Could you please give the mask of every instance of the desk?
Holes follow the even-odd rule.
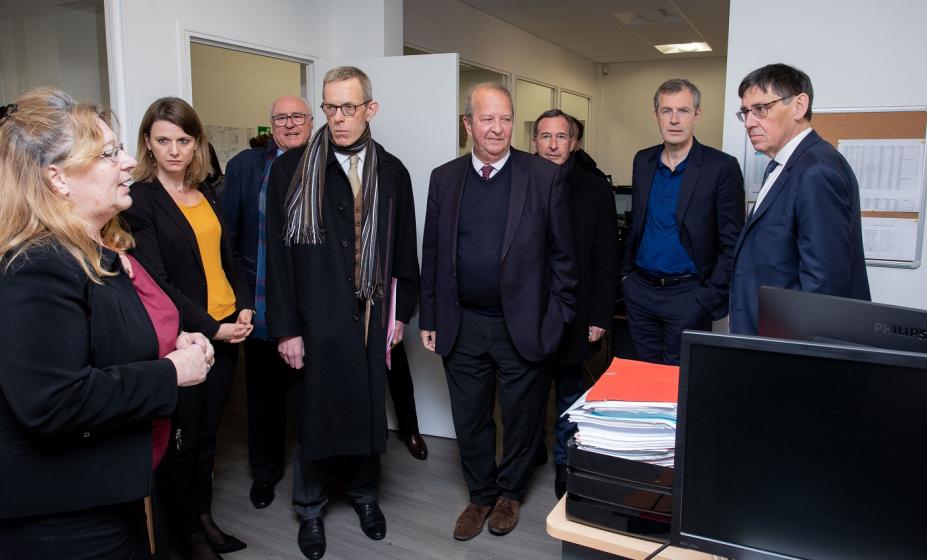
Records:
[[[563,560],[591,560],[625,558],[632,560],[641,560],[661,546],[659,543],[603,530],[571,521],[566,518],[565,498],[560,500],[548,516],[546,523],[547,533],[553,537],[563,541]],[[654,560],[723,560],[723,558],[694,551],[673,547],[669,547],[656,556]]]

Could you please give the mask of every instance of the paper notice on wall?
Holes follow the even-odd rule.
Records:
[[[892,218],[862,217],[864,253],[868,260],[898,261],[908,262],[916,260],[918,225],[918,220]]]
[[[749,202],[755,202],[759,192],[763,185],[763,179],[766,168],[771,158],[760,152],[753,150],[748,137],[748,149],[746,155],[744,175],[746,200]]]
[[[920,212],[924,188],[924,140],[910,139],[897,139],[893,140],[839,140],[838,149],[846,158],[856,175],[859,184],[862,211]]]
[[[208,140],[212,144],[216,151],[221,166],[224,172],[228,160],[229,160],[243,150],[249,147],[249,141],[255,134],[255,128],[235,127],[205,124],[204,127]]]
[[[921,139],[878,139],[874,140],[838,140],[838,149],[845,157],[853,170],[859,184],[865,256],[867,260],[902,263],[918,261],[918,241],[921,235],[920,225],[924,207],[925,181],[925,141]]]

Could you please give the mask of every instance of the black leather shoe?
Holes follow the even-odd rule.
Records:
[[[210,513],[202,513],[199,517],[205,536],[214,552],[219,553],[226,553],[235,552],[244,549],[247,545],[239,539],[220,530],[216,525]]]
[[[260,509],[268,507],[273,501],[275,497],[275,484],[255,481],[252,484],[250,491],[250,498],[251,502],[256,509]]]
[[[374,540],[380,540],[384,538],[386,533],[386,522],[385,517],[378,505],[376,501],[362,503],[354,503],[353,506],[359,518],[361,528],[365,535]]]
[[[314,560],[319,560],[324,556],[326,549],[326,543],[324,531],[324,525],[321,517],[316,517],[303,520],[300,525],[298,536],[298,545],[300,550],[307,559]]]
[[[560,464],[556,464],[555,481],[554,487],[556,496],[558,500],[561,499],[566,492],[566,473],[567,469],[566,465]]]
[[[422,436],[416,432],[415,434],[411,434],[404,437],[404,441],[411,455],[418,460],[426,460],[428,455],[428,451],[426,443]]]

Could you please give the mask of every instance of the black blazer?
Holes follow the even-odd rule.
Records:
[[[737,160],[728,154],[701,144],[694,137],[678,198],[676,213],[680,242],[695,265],[701,286],[696,296],[698,302],[716,321],[728,314],[728,297],[734,248],[745,219],[745,197],[742,174]],[[622,277],[631,272],[644,231],[649,196],[659,157],[663,148],[662,144],[639,151],[634,158],[632,186],[632,218],[622,270]]]
[[[206,278],[195,234],[189,223],[170,195],[156,178],[152,182],[133,183],[131,195],[134,204],[122,214],[126,219],[136,242],[136,251],[152,275],[158,275],[170,285],[168,293],[180,310],[184,327],[187,331],[200,332],[211,339],[219,329],[219,323],[207,314],[207,291]],[[201,191],[222,225],[222,234],[220,243],[221,261],[224,272],[235,293],[238,309],[246,308],[254,300],[240,270],[237,256],[232,250],[222,216],[212,191],[204,187]]]
[[[171,416],[177,395],[176,369],[168,359],[158,359],[158,344],[154,328],[127,275],[104,278],[102,284],[91,283],[72,256],[54,244],[30,249],[8,269],[0,268],[0,474],[0,519],[73,511],[136,500],[150,494],[152,471],[152,417]],[[121,271],[115,254],[104,249],[104,268]]]
[[[563,342],[558,352],[558,361],[563,364],[580,364],[591,356],[595,348],[588,340],[588,326],[595,326],[611,331],[618,283],[618,242],[617,219],[614,197],[609,184],[603,179],[588,172],[574,161],[567,177],[569,203],[573,227],[574,257],[578,282],[576,290],[576,316],[564,333]]]
[[[551,355],[560,344],[565,324],[574,318],[576,280],[572,256],[573,244],[568,203],[560,167],[546,160],[512,149],[510,159],[512,179],[509,209],[503,244],[500,278],[503,312],[508,329],[516,349],[526,359],[536,361]],[[432,170],[429,189],[422,252],[420,329],[436,332],[436,353],[446,357],[454,346],[460,322],[460,313],[457,290],[456,264],[460,200],[467,174],[472,172],[471,155],[467,154]]]

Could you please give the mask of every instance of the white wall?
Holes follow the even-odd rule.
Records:
[[[518,28],[455,0],[404,0],[404,39],[407,44],[434,52],[459,53],[462,62],[471,62],[519,77],[575,91],[592,97],[593,119],[597,118],[595,112],[599,106],[597,65]],[[518,120],[533,120],[538,116],[519,113]],[[590,126],[590,135],[597,134],[598,125],[594,123]]]
[[[722,140],[725,76],[725,59],[720,57],[652,62],[609,64],[609,75],[604,78],[602,104],[606,107],[600,120],[595,154],[601,154],[598,163],[606,174],[611,174],[615,184],[631,185],[633,156],[638,150],[660,143],[661,139],[653,113],[653,94],[660,84],[669,78],[687,78],[697,86],[702,94],[702,115],[694,133],[701,143],[721,149]]]
[[[752,70],[768,63],[781,62],[798,67],[810,75],[814,88],[813,107],[828,108],[878,107],[927,105],[927,73],[924,69],[924,24],[927,20],[927,4],[921,0],[886,0],[882,2],[834,0],[780,0],[773,7],[751,0],[731,0],[730,28],[728,46],[723,150],[742,159],[744,153],[745,135],[743,126],[732,114],[740,105],[737,88],[742,78]],[[868,267],[873,300],[882,302],[927,309],[927,265],[914,270]]]
[[[112,104],[123,123],[127,145],[135,145],[138,126],[144,112],[153,100],[166,95],[175,95],[190,100],[192,91],[188,39],[190,34],[260,50],[281,53],[305,60],[312,60],[329,56],[347,42],[346,34],[333,34],[333,0],[275,0],[273,10],[267,4],[244,0],[107,0],[106,9]],[[382,40],[378,50],[369,56],[382,55]]]

